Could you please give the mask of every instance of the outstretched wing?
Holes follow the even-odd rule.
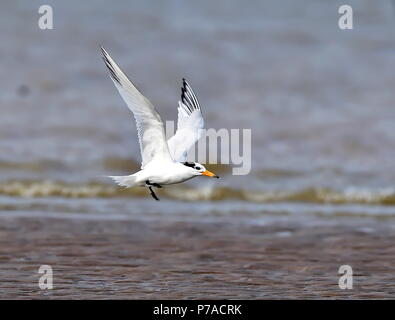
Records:
[[[181,101],[179,101],[177,130],[174,136],[168,140],[169,151],[174,161],[181,162],[186,161],[188,151],[200,138],[202,134],[202,130],[204,127],[204,122],[199,103],[191,87],[184,78],[183,81],[183,85],[181,89]]]
[[[143,96],[122,71],[119,67],[102,46],[101,48],[104,61],[110,73],[111,78],[113,81],[120,94],[134,115],[136,122],[142,160],[142,169],[149,162],[153,160],[168,161],[173,161],[170,155],[165,136],[164,125],[162,120],[158,112],[149,100]]]

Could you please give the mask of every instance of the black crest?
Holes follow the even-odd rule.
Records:
[[[195,163],[191,162],[183,162],[184,165],[190,167],[195,168]]]

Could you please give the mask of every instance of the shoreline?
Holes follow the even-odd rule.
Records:
[[[0,299],[177,299],[344,299],[395,298],[395,289],[389,285],[395,281],[395,249],[393,245],[395,238],[395,230],[378,221],[366,221],[364,226],[341,225],[341,219],[338,225],[306,226],[292,222],[275,222],[262,225],[252,225],[221,222],[171,221],[146,221],[140,220],[118,221],[107,221],[14,217],[0,218],[0,244],[3,249],[0,255]],[[352,265],[354,273],[354,289],[341,291],[338,286],[338,268],[344,264]],[[38,285],[38,267],[43,264],[52,265],[54,290],[39,290]]]

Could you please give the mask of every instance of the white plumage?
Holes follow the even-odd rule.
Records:
[[[166,141],[163,121],[156,109],[148,99],[142,95],[132,82],[126,76],[104,48],[101,48],[104,62],[109,70],[111,78],[122,97],[134,115],[136,122],[142,160],[141,170],[129,176],[111,176],[116,183],[125,187],[141,186],[149,188],[152,196],[157,200],[159,200],[151,187],[160,188],[164,185],[180,183],[197,176],[202,175],[219,178],[199,163],[186,163],[187,153],[201,136],[204,123],[199,103],[192,89],[184,78],[181,95],[181,101],[179,101],[177,130],[174,136]]]

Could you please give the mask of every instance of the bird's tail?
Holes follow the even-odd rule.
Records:
[[[113,179],[118,185],[126,187],[130,187],[137,186],[136,177],[132,175],[128,175],[130,176],[109,176],[109,178]]]

